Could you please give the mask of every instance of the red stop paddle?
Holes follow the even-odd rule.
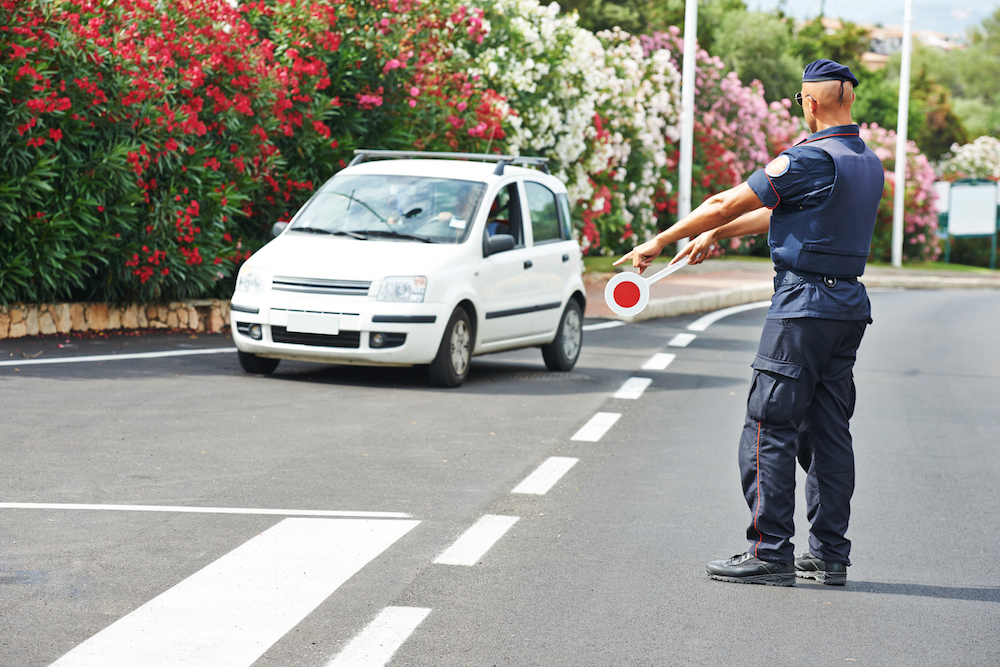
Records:
[[[614,313],[620,316],[632,316],[638,313],[647,305],[649,298],[649,286],[661,279],[675,272],[688,265],[688,258],[683,258],[647,279],[637,274],[623,272],[612,278],[605,287],[605,299],[608,306]]]

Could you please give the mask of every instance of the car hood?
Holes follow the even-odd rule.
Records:
[[[273,240],[252,256],[246,263],[264,268],[273,275],[308,278],[376,281],[388,276],[427,275],[435,272],[439,267],[455,261],[461,256],[469,252],[469,244],[436,244],[405,240],[372,239],[365,241],[340,237],[330,237],[308,234],[286,233]]]

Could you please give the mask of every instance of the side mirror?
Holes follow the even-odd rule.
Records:
[[[486,238],[484,245],[484,257],[501,252],[510,250],[514,248],[516,244],[515,239],[512,235],[506,234],[496,234]]]
[[[272,237],[276,237],[280,235],[288,225],[290,222],[280,221],[274,224],[271,231]]]

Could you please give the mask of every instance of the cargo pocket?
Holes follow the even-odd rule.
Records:
[[[755,421],[774,424],[789,421],[796,412],[796,404],[798,379],[802,369],[800,364],[779,361],[760,356],[757,356],[752,366],[755,370],[747,406],[749,416]]]

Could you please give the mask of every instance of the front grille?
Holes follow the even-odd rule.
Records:
[[[360,348],[361,331],[343,331],[338,335],[314,334],[309,333],[289,332],[285,327],[271,325],[271,337],[274,343],[282,343],[344,348]]]
[[[272,290],[317,294],[353,296],[367,296],[371,281],[329,280],[325,279],[303,278],[280,276],[274,276],[272,283]]]

